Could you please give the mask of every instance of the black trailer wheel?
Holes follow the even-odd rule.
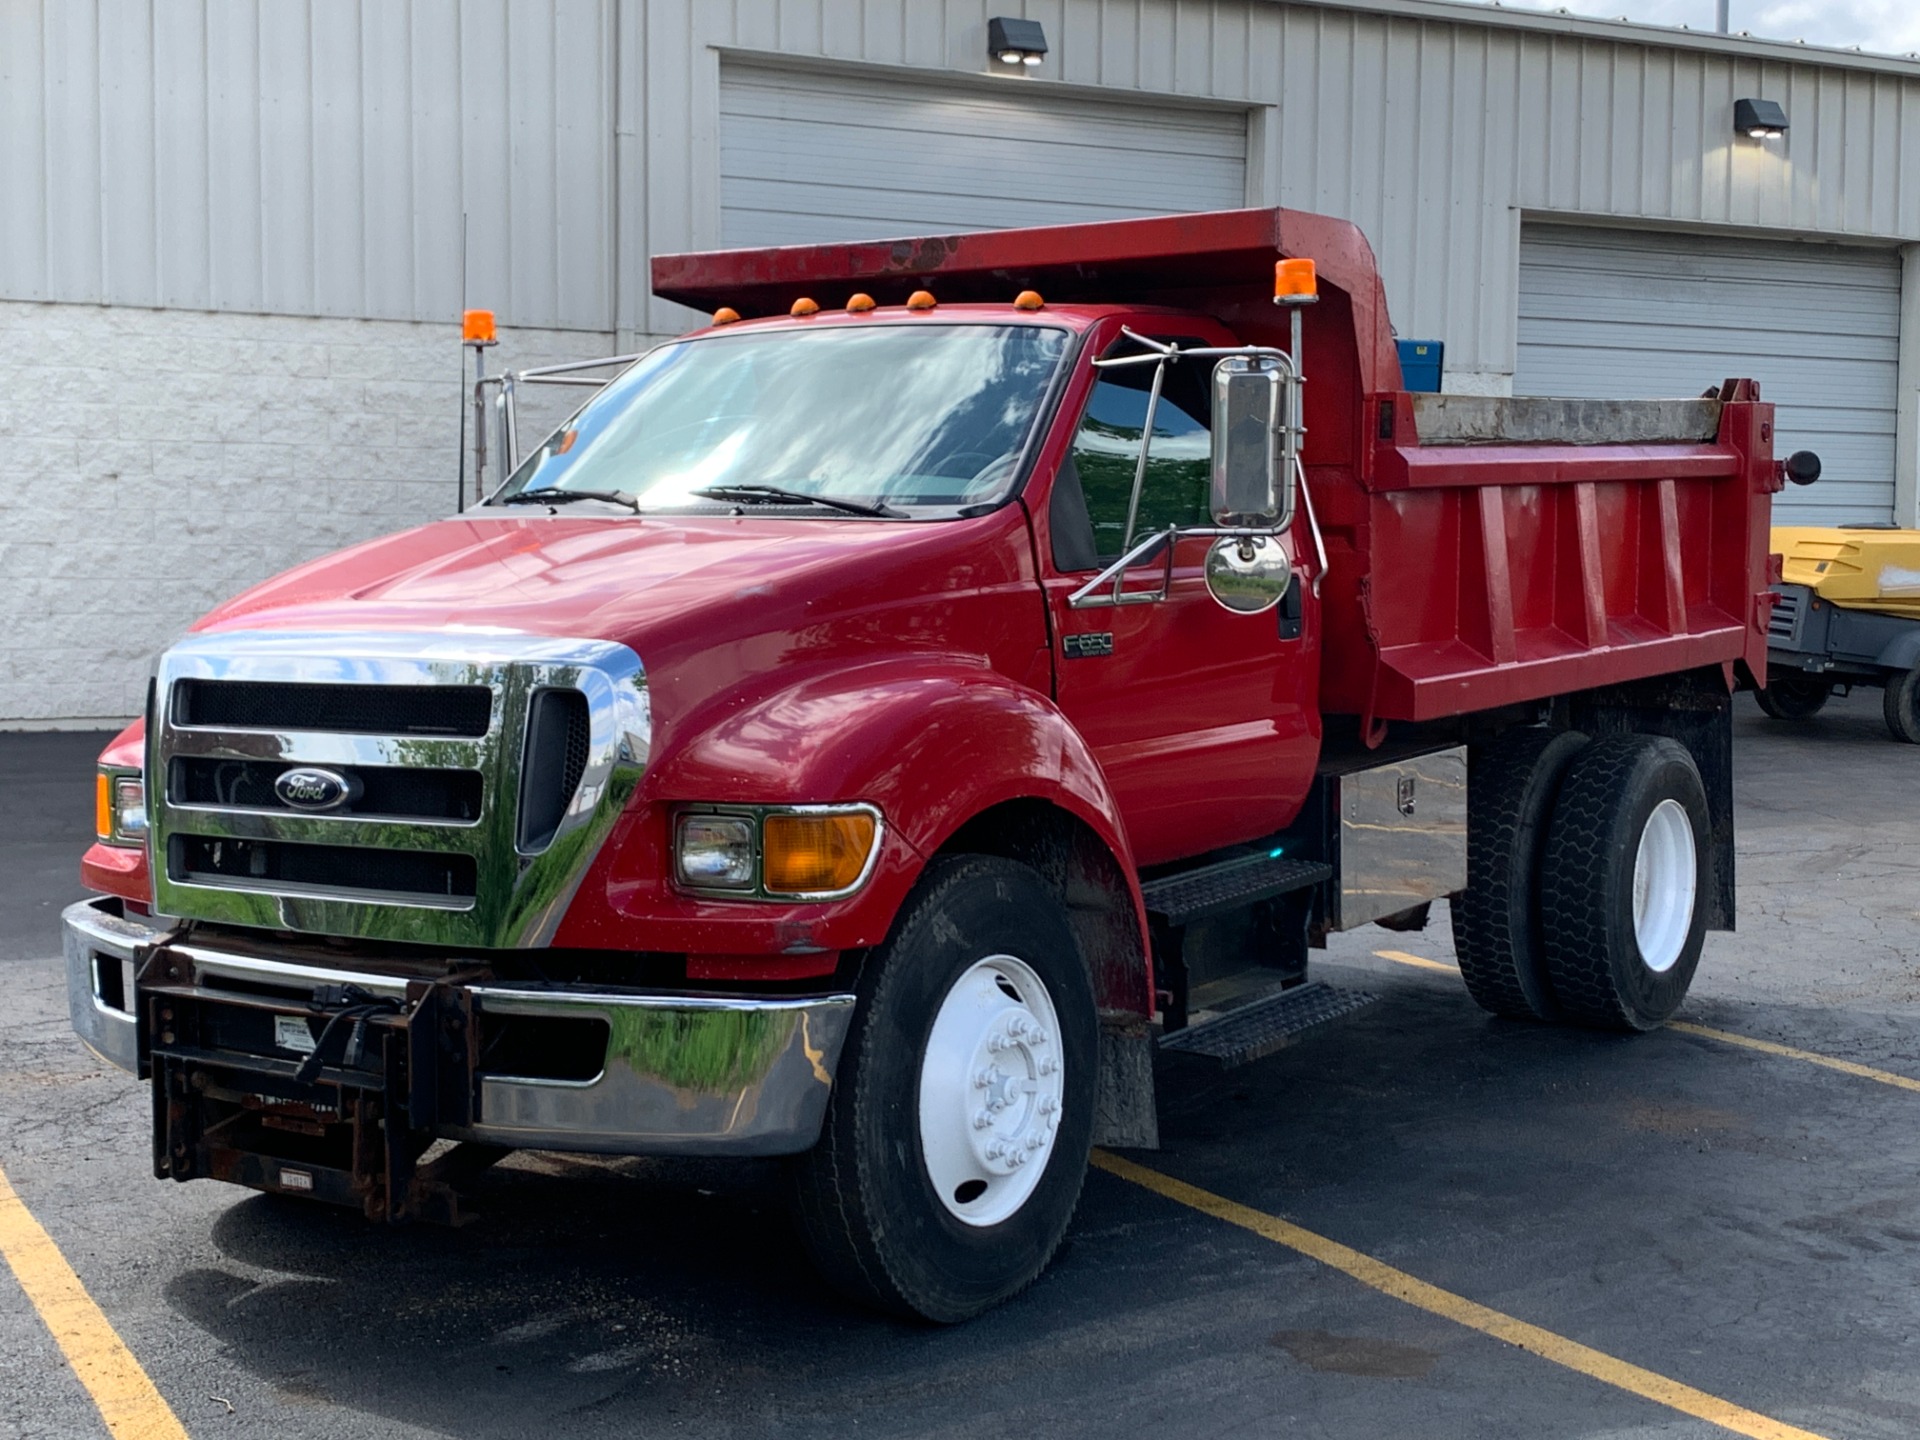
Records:
[[[851,1298],[894,1313],[944,1323],[962,1321],[1018,1293],[1042,1272],[1064,1235],[1085,1179],[1096,1096],[1098,1020],[1089,976],[1060,901],[1031,868],[1004,859],[963,855],[932,864],[861,976],[858,1004],[818,1146],[795,1163],[798,1214],[809,1251],[826,1278]]]
[[[1905,743],[1920,744],[1920,665],[1912,669],[1888,675],[1883,695],[1883,713],[1887,727],[1894,739]]]
[[[1812,717],[1824,708],[1833,693],[1830,682],[1810,677],[1783,674],[1770,676],[1767,688],[1753,692],[1759,707],[1770,718],[1785,721],[1801,721]]]
[[[1704,937],[1702,898],[1710,884],[1705,844],[1709,823],[1703,786],[1693,758],[1678,742],[1662,737],[1627,735],[1598,739],[1569,767],[1549,826],[1541,873],[1542,942],[1552,991],[1566,1019],[1598,1028],[1644,1031],[1656,1028],[1679,1008],[1697,967]]]
[[[1549,817],[1567,767],[1589,742],[1578,732],[1526,728],[1507,732],[1470,753],[1468,797],[1468,887],[1452,901],[1454,949],[1470,995],[1484,1010],[1507,1017],[1549,1019],[1557,1015],[1540,942],[1537,884],[1541,854]]]

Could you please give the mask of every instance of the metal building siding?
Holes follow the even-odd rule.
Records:
[[[357,0],[4,0],[0,12],[0,206],[0,298],[419,320],[455,318],[461,305],[461,210],[469,213],[470,294],[516,325],[607,330],[611,314],[611,0]]]
[[[1265,194],[1285,204],[1342,215],[1359,222],[1376,247],[1400,333],[1446,339],[1450,371],[1512,371],[1516,344],[1511,296],[1518,268],[1519,215],[1531,211],[1920,240],[1920,169],[1902,160],[1920,152],[1920,79],[1888,74],[1644,44],[1295,4],[1260,7],[1279,27],[1284,79],[1275,134],[1265,149]],[[1752,94],[1780,98],[1792,121],[1786,140],[1762,144],[1732,134],[1733,99]]]
[[[853,90],[840,76],[723,63],[720,100],[722,243],[728,246],[782,245],[1229,208],[1245,204],[1246,112],[1088,99],[1051,93],[1014,81],[995,87],[946,88],[911,82],[871,80]]]
[[[1445,338],[1451,372],[1512,372],[1520,213],[1538,211],[1920,240],[1920,77],[1761,55],[1735,39],[1706,49],[1524,28],[1554,19],[1406,17],[1300,0],[234,0],[0,0],[0,296],[408,318],[445,318],[459,306],[460,212],[470,214],[470,293],[518,323],[665,332],[690,318],[644,294],[649,255],[722,243],[720,65],[776,57],[990,87],[984,33],[991,13],[1025,14],[1044,23],[1051,52],[1036,76],[991,78],[1002,94],[1100,86],[1130,102],[1168,94],[1258,106],[1248,152],[1250,198],[1350,216],[1377,245],[1401,333]],[[1739,94],[1779,97],[1793,121],[1786,141],[1766,146],[1732,136],[1731,104]],[[615,193],[625,221],[615,284]],[[625,97],[625,137],[615,139],[615,94]],[[850,95],[866,82],[843,69]]]
[[[1517,393],[1612,398],[1654,398],[1695,393],[1728,377],[1753,377],[1777,407],[1775,453],[1810,448],[1823,458],[1824,477],[1811,488],[1790,487],[1775,501],[1784,518],[1803,523],[1886,521],[1893,515],[1901,270],[1893,250],[1540,224],[1523,233],[1520,271]]]

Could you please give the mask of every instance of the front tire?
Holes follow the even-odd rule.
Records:
[[[943,1323],[965,1320],[1016,1294],[1041,1274],[1065,1234],[1085,1178],[1095,1109],[1098,1025],[1092,987],[1063,906],[1035,871],[996,857],[958,856],[932,864],[861,976],[859,1000],[818,1146],[795,1163],[797,1210],[808,1249],[824,1276],[850,1298],[893,1313]]]
[[[1597,740],[1569,767],[1549,829],[1541,874],[1542,939],[1552,991],[1566,1019],[1597,1028],[1640,1031],[1654,1030],[1678,1009],[1696,971],[1704,939],[1702,897],[1709,889],[1706,845],[1709,823],[1703,785],[1691,754],[1671,738],[1624,734]]]

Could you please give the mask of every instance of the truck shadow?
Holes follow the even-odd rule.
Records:
[[[653,1433],[671,1428],[739,1436],[843,1429],[853,1416],[877,1434],[945,1433],[962,1413],[987,1430],[1024,1417],[1044,1433],[1122,1435],[1157,1429],[1186,1384],[1202,1385],[1196,1351],[1232,1356],[1245,1390],[1190,1398],[1258,1429],[1279,1395],[1332,1383],[1263,1339],[1275,1331],[1352,1330],[1305,1259],[1235,1234],[1108,1175],[1091,1177],[1067,1248],[1033,1290],[969,1325],[944,1330],[897,1323],[845,1305],[813,1276],[787,1218],[778,1167],[521,1155],[489,1175],[475,1197],[483,1218],[461,1230],[373,1227],[354,1214],[255,1195],[233,1203],[211,1230],[222,1263],[179,1273],[165,1298],[289,1407],[334,1407],[467,1437]],[[1758,1277],[1784,1267],[1820,1289],[1834,1283],[1832,1245],[1791,1230],[1809,1165],[1862,1142],[1866,1117],[1812,1113],[1840,1097],[1673,1033],[1632,1039],[1485,1020],[1458,990],[1389,975],[1383,1001],[1343,1030],[1233,1073],[1169,1066],[1161,1084],[1165,1149],[1141,1160],[1241,1202],[1279,1213],[1471,1294],[1599,1268],[1660,1276],[1719,1251]],[[1684,1246],[1646,1248],[1645,1221],[1666,1212],[1696,1217]],[[1462,1340],[1445,1326],[1415,1336],[1446,1367]],[[1886,1223],[1920,1225],[1908,1206]]]

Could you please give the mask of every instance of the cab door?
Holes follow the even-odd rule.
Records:
[[[1122,554],[1136,466],[1144,444],[1149,459],[1134,532],[1136,541],[1171,524],[1208,526],[1212,360],[1199,359],[1168,364],[1150,438],[1143,431],[1155,367],[1143,365],[1095,370],[1076,412],[1063,414],[1068,443],[1047,448],[1060,456],[1035,519],[1053,634],[1057,702],[1090,744],[1120,805],[1137,864],[1154,865],[1270,834],[1290,821],[1306,794],[1318,756],[1316,610],[1297,564],[1294,596],[1276,612],[1232,614],[1210,597],[1202,569],[1212,539],[1197,535],[1177,541],[1166,598],[1157,602],[1074,607],[1068,598]],[[1105,319],[1088,354],[1140,354],[1119,327],[1185,346],[1239,343],[1211,320],[1157,314]],[[1164,551],[1128,570],[1126,589],[1155,591],[1166,568]]]

